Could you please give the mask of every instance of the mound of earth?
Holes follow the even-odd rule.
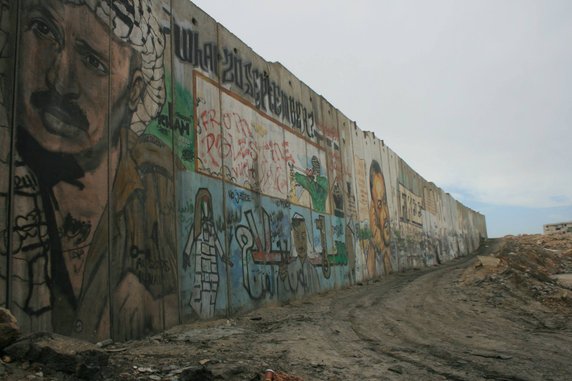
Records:
[[[553,235],[533,235],[507,236],[486,256],[477,256],[476,264],[465,271],[462,278],[464,286],[479,286],[489,297],[487,302],[494,306],[519,307],[525,314],[540,315],[546,314],[552,318],[545,320],[560,324],[570,324],[572,313],[572,258],[572,233]]]

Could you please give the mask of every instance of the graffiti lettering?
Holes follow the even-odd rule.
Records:
[[[47,248],[48,244],[47,239],[47,226],[42,220],[41,212],[37,209],[33,210],[25,216],[17,216],[15,219],[15,225],[13,229],[13,244],[12,251],[14,255],[21,252],[27,252],[39,248]],[[7,252],[8,238],[8,230],[6,229],[0,233],[0,253],[4,254]]]
[[[243,286],[251,298],[257,300],[263,298],[266,294],[268,292],[272,293],[268,276],[262,272],[255,270],[251,271],[251,263],[253,265],[252,252],[256,245],[255,244],[254,236],[252,232],[247,226],[239,225],[235,231],[236,238],[241,250],[242,264],[242,270]]]
[[[270,195],[286,198],[288,191],[288,180],[286,176],[285,163],[293,159],[290,151],[288,142],[272,140],[273,136],[279,135],[279,127],[268,123],[260,124],[256,121],[249,121],[237,112],[225,112],[219,117],[217,109],[209,109],[201,112],[198,136],[199,148],[204,165],[202,169],[210,174],[218,174],[221,166],[224,161],[226,179],[238,185]]]
[[[193,124],[193,118],[178,113],[175,115],[175,119],[174,123],[171,123],[170,117],[173,107],[172,103],[170,102],[168,103],[169,113],[167,114],[162,114],[157,117],[157,122],[160,129],[165,131],[172,130],[178,131],[180,135],[189,136],[191,132],[191,127]]]
[[[37,179],[33,176],[27,174],[23,176],[15,176],[14,181],[15,190],[17,191],[21,191],[29,188],[29,190],[38,192],[38,184]]]
[[[423,224],[422,213],[423,206],[422,203],[422,198],[416,195],[400,184],[399,186],[400,190],[400,217],[401,221],[415,225],[421,228]]]
[[[82,273],[84,268],[85,262],[85,254],[88,252],[81,249],[73,249],[67,252],[68,257],[69,256],[71,264],[71,270],[74,275],[78,275]],[[70,269],[68,266],[68,271]]]
[[[289,95],[274,81],[270,79],[268,73],[252,67],[252,63],[246,62],[236,53],[225,48],[222,53],[224,59],[221,79],[223,84],[231,84],[235,85],[254,100],[254,104],[257,109],[265,112],[269,111],[272,115],[300,133],[310,138],[315,137],[315,120],[313,111],[307,109],[300,101]]]
[[[157,286],[162,284],[163,278],[171,272],[171,268],[168,261],[162,258],[158,258],[153,255],[151,250],[146,248],[140,248],[136,245],[132,245],[129,251],[129,254],[132,260],[132,264],[133,270],[142,283],[146,284],[149,287]]]
[[[205,43],[201,44],[199,40],[199,33],[189,29],[185,29],[175,22],[174,27],[174,41],[175,55],[183,61],[191,63],[195,67],[199,67],[205,71],[217,74],[218,60],[218,50],[216,45],[212,43]]]
[[[251,201],[251,198],[249,194],[243,191],[239,190],[228,190],[228,195],[235,205],[240,205],[241,202],[246,201]]]
[[[78,245],[86,241],[90,234],[92,227],[91,222],[87,221],[82,221],[72,217],[70,213],[68,213],[65,218],[61,227],[60,232],[61,237],[63,237],[72,240],[75,238],[74,244]]]
[[[265,265],[279,265],[281,270],[279,273],[283,275],[286,267],[289,262],[289,254],[288,241],[273,240],[270,225],[270,217],[267,211],[263,207],[262,220],[262,235],[261,235],[255,222],[252,210],[245,211],[245,216],[248,225],[238,225],[235,230],[235,236],[241,250],[242,257],[243,281],[243,285],[249,294],[254,299],[259,299],[264,297],[269,293],[271,296],[274,292],[271,287],[270,278],[267,274],[256,269],[251,271],[252,266],[256,264]]]

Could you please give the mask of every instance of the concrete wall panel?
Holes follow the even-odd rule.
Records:
[[[179,220],[181,228],[181,239],[178,243],[183,243],[180,259],[180,291],[182,314],[182,320],[186,322],[199,319],[206,319],[226,315],[228,303],[228,271],[227,266],[233,266],[225,240],[225,232],[224,228],[225,214],[223,200],[223,189],[219,180],[196,173],[185,172],[180,174],[180,183],[186,186],[179,188],[178,198],[183,206],[179,208]]]
[[[94,341],[110,337],[117,340],[133,338],[182,322],[219,317],[294,299],[398,271],[441,263],[472,251],[486,235],[486,220],[422,177],[372,133],[364,131],[280,64],[268,62],[191,2],[184,0],[134,0],[132,8],[98,1],[74,4],[66,0],[0,2],[0,233],[0,305],[11,307],[25,331],[49,330]],[[15,41],[20,41],[20,57],[9,55]],[[13,103],[19,116],[16,124],[9,118]],[[12,29],[17,16],[23,28],[19,34]],[[90,48],[80,49],[73,41],[78,38]],[[9,83],[17,77],[16,93]]]
[[[386,173],[383,172],[380,148],[381,141],[375,138],[374,133],[362,131],[356,127],[352,136],[358,205],[358,228],[359,250],[356,259],[357,264],[356,268],[361,268],[363,278],[370,278],[393,271],[392,257],[390,244],[390,218],[388,204]]]
[[[13,103],[12,88],[15,77],[15,64],[14,49],[16,41],[15,25],[14,21],[16,17],[15,6],[8,1],[2,0],[0,4],[0,307],[6,307],[9,275],[8,273],[11,247],[12,243],[10,232],[10,203],[11,183],[12,134],[11,123]]]
[[[337,112],[337,116],[340,146],[341,168],[342,177],[340,182],[343,198],[343,217],[344,221],[343,232],[344,249],[346,253],[348,269],[344,275],[347,282],[351,284],[361,279],[362,271],[357,268],[356,255],[358,248],[358,221],[357,200],[356,196],[357,192],[354,179],[355,175],[355,169],[353,160],[348,158],[354,158],[353,150],[352,137],[353,123],[344,115],[340,112]],[[339,208],[335,208],[335,212],[339,210]]]

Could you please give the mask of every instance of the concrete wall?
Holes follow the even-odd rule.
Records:
[[[0,0],[0,102],[0,305],[10,307],[26,331],[47,330],[91,340],[132,338],[182,322],[218,317],[346,286],[393,272],[437,264],[473,251],[486,234],[485,217],[463,206],[413,170],[381,140],[358,126],[278,63],[269,63],[189,1]]]

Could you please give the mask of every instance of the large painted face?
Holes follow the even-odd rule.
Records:
[[[389,214],[386,195],[386,191],[385,187],[384,180],[381,174],[375,174],[373,178],[372,195],[373,205],[375,212],[376,219],[375,223],[381,228],[382,232],[382,237],[385,244],[388,244],[390,232],[389,231]]]
[[[132,114],[139,100],[143,85],[140,70],[132,70],[133,49],[124,43],[110,37],[110,31],[87,6],[67,4],[60,0],[24,0],[23,5],[20,63],[18,82],[19,125],[26,130],[48,151],[73,154],[105,151],[107,147],[107,138],[111,137],[115,143],[120,126],[127,127]]]
[[[385,186],[383,178],[380,174],[375,174],[373,178],[373,186],[371,192],[371,196],[373,200],[373,206],[375,210],[376,220],[377,218],[376,224],[380,226],[382,225],[383,221],[387,215],[387,200],[385,196]]]

